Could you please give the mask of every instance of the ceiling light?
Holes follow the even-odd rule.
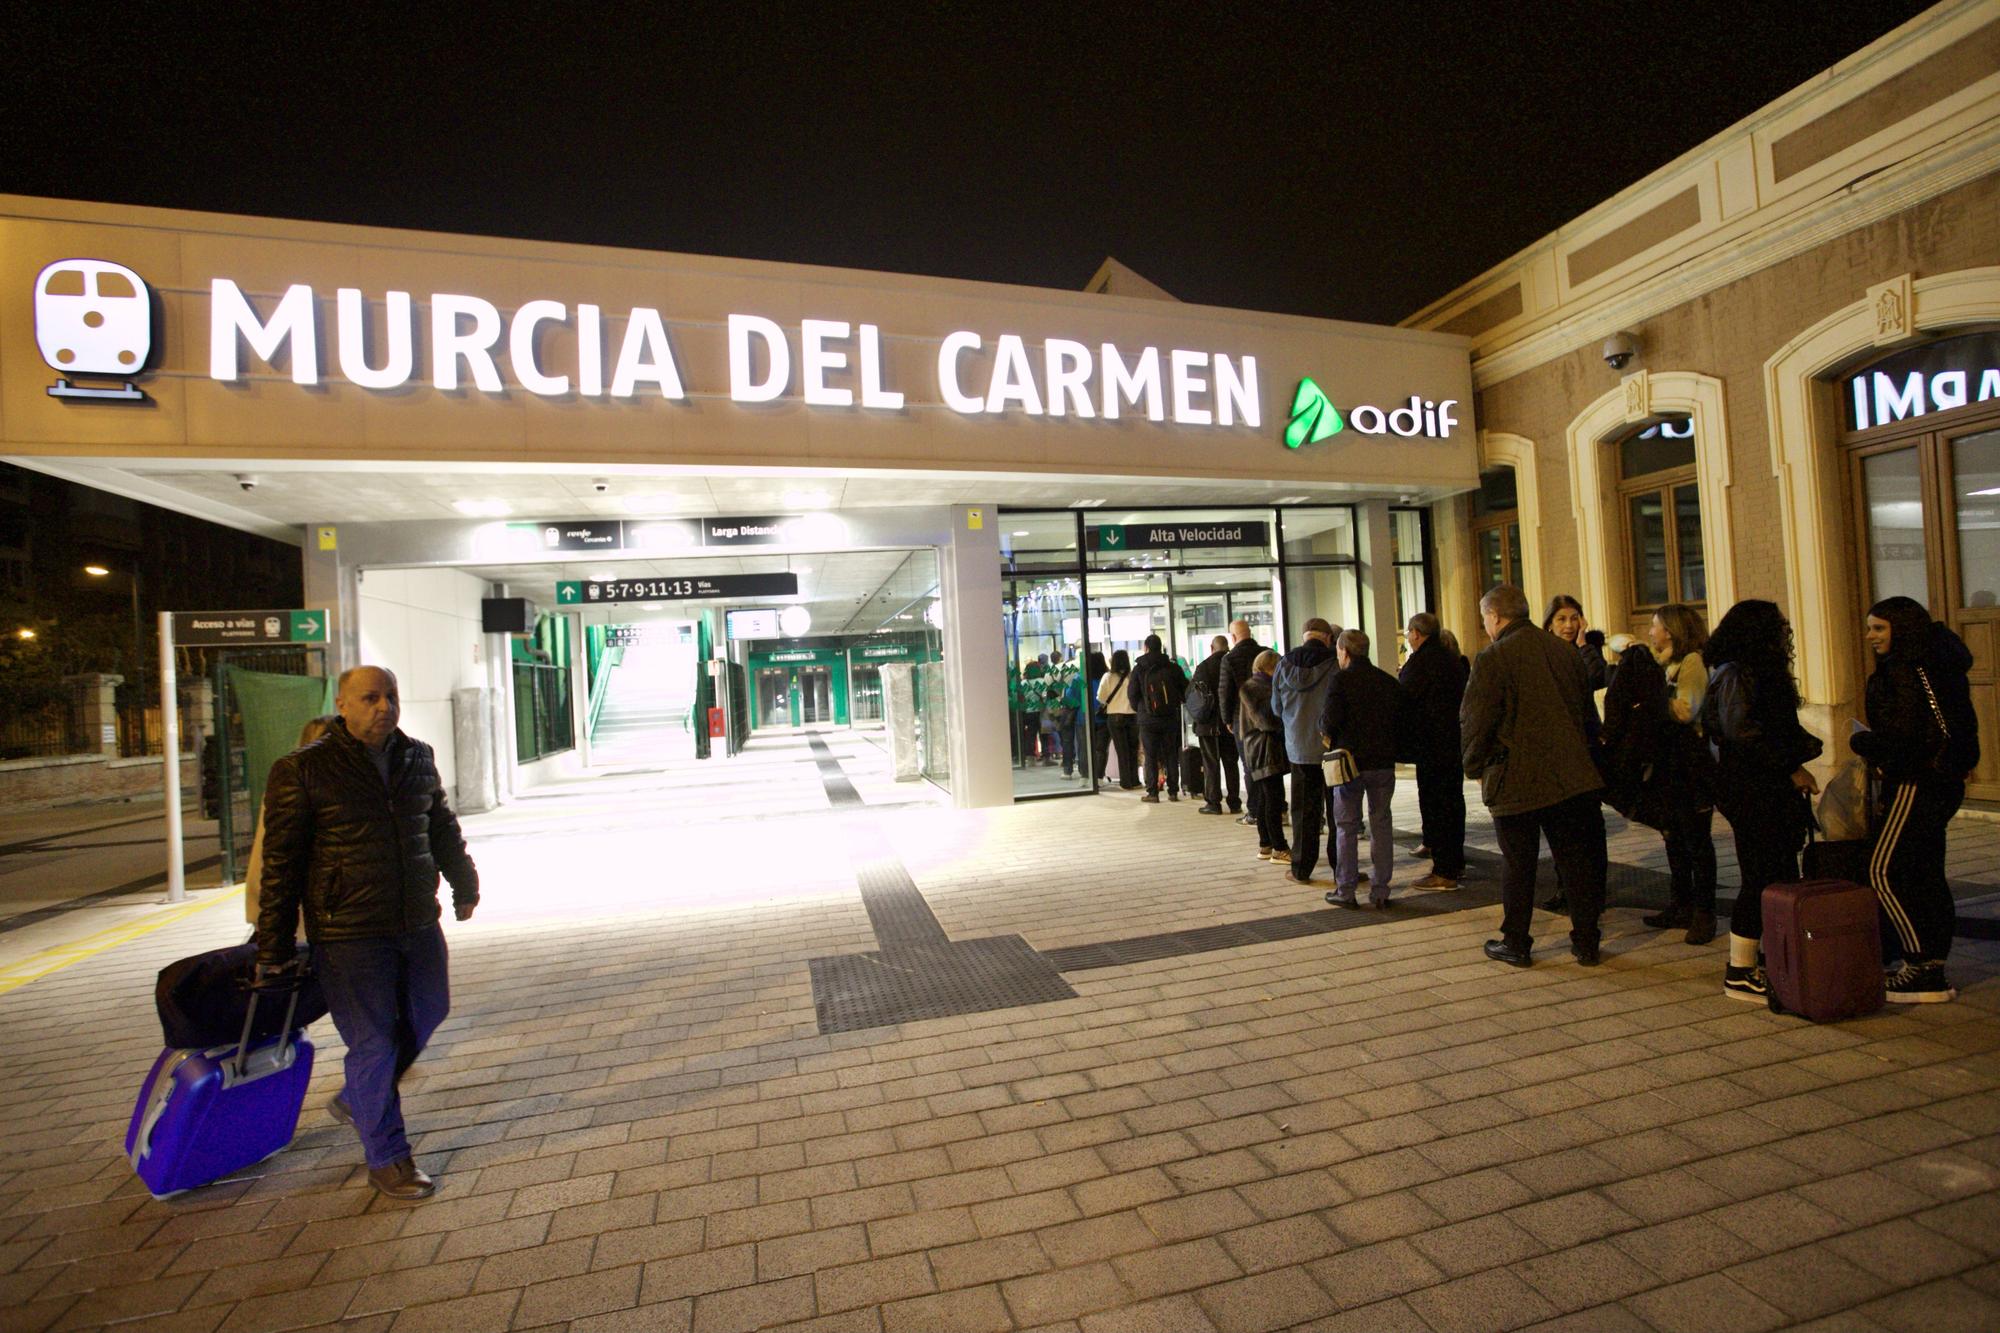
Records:
[[[779,627],[785,636],[795,638],[804,636],[811,627],[811,616],[806,607],[798,605],[784,607],[779,616]]]
[[[1102,506],[1106,501],[1102,498],[1095,499],[1072,501],[1069,507],[1082,509]]]
[[[1297,504],[1306,502],[1309,497],[1305,495],[1294,495],[1290,496],[1279,497],[1271,503],[1279,505]]]
[[[21,628],[16,631],[16,637],[24,641],[33,640],[37,637],[37,632],[30,628]]]
[[[84,566],[84,572],[94,577],[104,577],[109,575],[111,571],[106,567],[95,564]]]
[[[1031,535],[1030,530],[1018,530],[1010,532],[1012,537],[1023,537]]]
[[[458,512],[469,517],[499,518],[509,516],[512,512],[511,503],[495,498],[485,499],[461,499],[453,501],[453,508]]]
[[[1982,489],[1970,491],[1966,493],[1967,497],[1988,497],[2000,495],[2000,487],[1990,487]]]

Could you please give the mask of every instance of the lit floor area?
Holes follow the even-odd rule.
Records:
[[[1397,892],[1389,912],[1335,912],[1254,856],[1250,829],[1128,795],[968,811],[798,801],[827,763],[804,736],[721,769],[594,779],[471,821],[487,897],[474,922],[451,924],[453,1014],[404,1086],[419,1160],[442,1184],[431,1202],[392,1206],[367,1190],[353,1133],[326,1117],[343,1050],[328,1022],[298,1140],[260,1168],[169,1203],[148,1199],[118,1151],[134,1095],[160,1040],[149,998],[166,961],[243,937],[233,891],[200,894],[194,911],[69,944],[61,963],[0,994],[0,1324],[10,1330],[93,1328],[858,1329],[1763,1329],[1806,1324],[1891,1330],[2000,1327],[2000,944],[1962,938],[1951,965],[1962,999],[1819,1027],[1723,997],[1721,944],[1697,948],[1638,924],[1662,890],[1658,837],[1615,823],[1605,965],[1588,971],[1568,961],[1559,918],[1537,917],[1541,962],[1522,973],[1479,956],[1497,921],[1492,830],[1475,809],[1468,885],[1456,893]],[[835,767],[869,798],[863,752],[823,737]],[[1990,858],[2000,826],[1961,820],[1953,842]],[[1398,881],[1421,875],[1405,841]]]

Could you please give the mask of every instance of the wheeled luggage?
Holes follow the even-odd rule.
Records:
[[[1195,745],[1183,748],[1180,757],[1180,784],[1183,791],[1191,797],[1202,797],[1204,786],[1204,764],[1201,749]]]
[[[257,1045],[252,1036],[259,1000],[273,997],[252,992],[242,1033],[236,1042],[206,1049],[167,1048],[157,1059],[140,1092],[126,1139],[126,1155],[149,1192],[159,1199],[205,1185],[266,1158],[288,1146],[293,1139],[313,1065],[314,1049],[309,1039],[291,1027],[300,993],[296,988],[287,996],[286,1016],[278,1036]]]
[[[1872,890],[1847,880],[1813,880],[1769,885],[1762,894],[1763,946],[1770,1007],[1775,1012],[1793,1012],[1819,1023],[1872,1014],[1885,1003],[1877,900]]]

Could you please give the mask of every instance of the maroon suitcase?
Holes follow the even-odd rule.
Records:
[[[1763,946],[1770,1007],[1775,1012],[1793,1012],[1819,1023],[1871,1014],[1884,1004],[1884,986],[1876,895],[1866,887],[1844,880],[1813,880],[1769,885],[1762,894]]]

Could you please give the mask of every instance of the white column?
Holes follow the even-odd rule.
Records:
[[[1013,797],[1001,603],[1001,567],[998,514],[992,505],[953,506],[950,544],[940,550],[940,576],[944,615],[944,654],[951,722],[951,788],[955,805],[964,809],[1012,804]]]
[[[158,630],[163,768],[163,805],[166,835],[168,903],[185,901],[184,843],[180,783],[180,764],[175,663],[171,612],[160,612],[158,618]]]
[[[309,526],[309,538],[302,554],[304,606],[326,608],[331,618],[327,643],[329,676],[337,677],[342,671],[361,665],[358,617],[360,580],[358,569],[343,562],[338,551],[322,551],[310,536],[318,529]]]

